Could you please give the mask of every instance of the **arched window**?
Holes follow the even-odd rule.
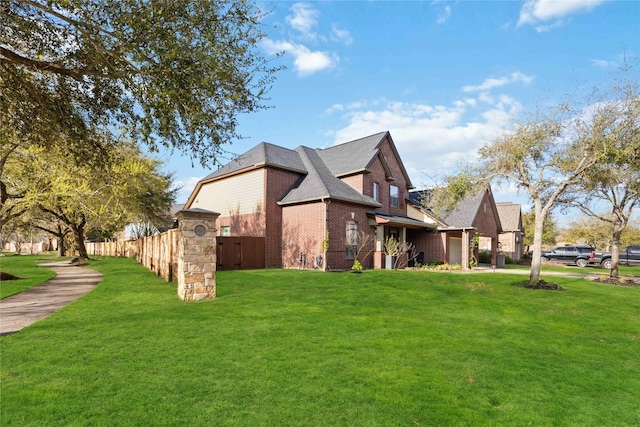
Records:
[[[358,223],[354,220],[348,220],[346,223],[345,246],[346,246],[346,259],[355,259],[357,255],[358,243]]]

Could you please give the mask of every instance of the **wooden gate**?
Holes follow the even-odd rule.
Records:
[[[217,270],[265,269],[265,237],[216,237],[217,243]]]

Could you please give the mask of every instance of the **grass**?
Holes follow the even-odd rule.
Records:
[[[601,425],[640,426],[640,289],[596,284],[580,279],[542,277],[568,289],[563,292],[531,290],[517,286],[523,276],[489,273],[459,274],[412,271],[366,271],[361,274],[267,270],[218,273],[218,299],[194,303],[179,301],[174,284],[167,284],[130,260],[106,258],[91,264],[105,275],[104,281],[95,290],[51,316],[14,335],[1,337],[1,425],[188,426],[261,426],[284,425],[327,426]]]
[[[574,274],[597,275],[609,275],[610,270],[604,269],[596,265],[589,266],[581,268],[574,265],[552,264],[546,264],[541,267],[541,272],[557,272]],[[636,266],[628,267],[630,266],[619,266],[619,274],[625,276],[631,276],[640,277],[640,267]],[[530,266],[518,265],[513,264],[509,265],[505,265],[505,269],[530,270]]]
[[[0,281],[0,299],[13,295],[43,283],[55,276],[55,273],[49,269],[38,267],[38,264],[61,260],[54,255],[39,255],[35,256],[11,255],[7,254],[0,257],[0,271],[21,278],[18,280]]]

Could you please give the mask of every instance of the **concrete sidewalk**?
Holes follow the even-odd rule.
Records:
[[[52,270],[57,274],[54,278],[42,284],[15,295],[0,300],[0,336],[14,333],[52,314],[64,306],[84,295],[96,287],[103,275],[91,269],[73,265],[68,260],[54,263],[42,264],[41,266]]]

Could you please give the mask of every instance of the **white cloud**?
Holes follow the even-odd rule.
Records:
[[[592,59],[591,62],[596,66],[600,68],[611,68],[617,66],[617,63],[614,61],[604,60]]]
[[[451,8],[448,4],[439,12],[437,20],[437,24],[443,24],[447,22],[451,15]]]
[[[351,45],[353,42],[353,38],[348,30],[339,28],[335,23],[332,26],[331,37],[330,35],[332,41],[344,43],[346,45]]]
[[[535,27],[537,31],[542,32],[561,25],[564,23],[566,18],[573,14],[581,12],[588,12],[602,3],[607,0],[573,0],[569,1],[549,0],[527,0],[524,4],[520,12],[520,16],[517,26],[527,25],[531,25]]]
[[[464,92],[479,92],[488,91],[492,89],[504,86],[508,84],[520,82],[525,84],[529,84],[534,80],[533,76],[529,76],[519,72],[514,72],[509,75],[497,78],[489,78],[479,85],[473,86],[474,85],[465,86],[462,88]]]
[[[441,175],[452,172],[462,159],[473,160],[478,147],[503,132],[522,108],[519,102],[507,96],[497,96],[495,102],[481,111],[474,100],[466,99],[455,101],[450,106],[407,103],[380,99],[373,102],[354,104],[352,108],[338,103],[326,111],[340,112],[347,121],[347,125],[333,133],[334,143],[341,143],[386,130],[390,131],[412,181],[427,176]]]
[[[293,13],[286,17],[287,24],[295,31],[288,40],[279,40],[263,39],[262,46],[269,54],[273,54],[284,51],[294,57],[294,67],[299,76],[307,76],[323,70],[334,68],[340,63],[340,57],[334,52],[326,50],[314,49],[308,47],[309,42],[315,45],[320,43],[327,44],[327,36],[314,32],[318,25],[318,19],[321,13],[309,3],[301,2],[294,4],[290,9]],[[353,39],[349,31],[333,24],[330,35],[331,41],[346,44],[351,44]]]
[[[337,56],[328,52],[316,51],[312,51],[304,45],[285,41],[275,41],[268,39],[264,39],[263,45],[269,54],[274,54],[278,52],[284,51],[294,56],[294,66],[300,76],[310,75],[319,71],[336,67],[339,60]]]
[[[312,31],[317,25],[317,19],[320,13],[309,4],[307,3],[296,3],[290,8],[293,14],[286,17],[287,23],[294,29],[304,34],[305,35],[313,37],[315,35]]]
[[[187,178],[173,181],[173,188],[179,188],[177,193],[176,198],[177,203],[182,203],[186,202],[193,191],[196,185],[203,177],[189,177]]]

